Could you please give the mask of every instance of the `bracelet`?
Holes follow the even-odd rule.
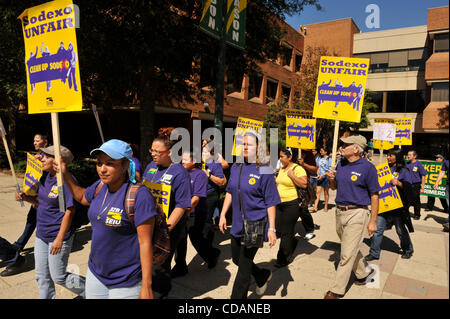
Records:
[[[274,228],[268,228],[268,231],[276,232],[276,229]]]

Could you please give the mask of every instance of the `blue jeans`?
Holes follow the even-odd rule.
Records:
[[[412,243],[408,232],[404,224],[401,219],[400,212],[395,215],[390,215],[392,219],[396,229],[396,231],[400,239],[400,246],[404,253],[408,252],[413,253],[413,248]],[[371,240],[370,253],[373,257],[378,258],[380,257],[381,246],[383,235],[387,225],[387,219],[382,215],[384,214],[379,214],[377,218],[377,231],[373,235]]]
[[[66,271],[68,260],[71,250],[74,237],[73,234],[68,240],[64,241],[60,253],[56,255],[49,254],[52,243],[47,243],[36,237],[35,245],[34,249],[36,278],[38,286],[39,294],[41,299],[54,299],[56,295],[55,288],[55,283],[64,287],[74,293],[83,297],[85,294],[85,278],[76,274],[69,273]]]
[[[142,282],[139,283],[132,287],[113,288],[109,288],[106,286],[95,277],[89,269],[88,269],[86,277],[86,299],[138,299],[140,293]]]

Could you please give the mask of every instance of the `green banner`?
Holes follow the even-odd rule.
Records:
[[[245,43],[246,21],[246,14],[247,0],[227,0],[227,9],[226,22],[227,20],[226,29],[226,42],[231,45],[243,50],[245,49]]]
[[[427,161],[420,160],[419,162],[423,165],[427,173],[425,181],[424,191],[423,195],[429,196],[431,197],[446,198],[445,193],[445,188],[447,176],[445,174],[435,191],[433,187],[437,179],[441,169],[443,162]]]
[[[201,30],[214,37],[220,39],[222,24],[222,0],[203,0],[203,8],[202,15],[199,26]]]

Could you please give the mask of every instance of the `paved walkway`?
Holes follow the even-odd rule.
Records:
[[[442,224],[447,215],[443,212],[438,199],[436,211],[426,212],[422,208],[422,218],[418,221],[413,221],[416,231],[411,234],[415,252],[412,258],[408,260],[401,259],[399,253],[399,240],[394,228],[385,232],[380,260],[370,263],[377,266],[379,270],[373,287],[350,285],[344,299],[427,299],[432,298],[449,299],[449,235],[442,231]],[[321,299],[332,283],[338,259],[340,245],[335,228],[334,208],[326,212],[320,211],[312,215],[318,228],[315,232],[317,236],[308,242],[301,238],[294,254],[294,261],[287,267],[278,269],[273,266],[280,241],[272,249],[266,245],[258,251],[255,260],[260,266],[270,268],[273,272],[273,277],[263,298],[316,299]],[[231,260],[230,236],[217,233],[215,240],[222,253],[218,265],[212,270],[208,270],[189,242],[187,259],[190,273],[184,277],[174,279],[170,298],[229,298],[237,269]],[[0,174],[0,236],[13,243],[23,231],[29,206],[21,207],[13,198],[15,189],[10,175]],[[33,234],[23,253],[26,258],[25,272],[9,277],[0,277],[0,298],[28,298],[35,299],[39,298],[35,279],[33,247],[35,238]],[[79,271],[82,275],[86,274],[90,245],[91,231],[89,225],[77,231],[69,263],[70,271]],[[57,291],[57,298],[75,298],[73,294],[58,286]],[[369,241],[367,237],[361,247],[365,256],[369,250]],[[259,298],[254,292],[256,284],[252,283],[250,287],[249,298]],[[305,235],[301,223],[297,223],[298,236]],[[330,191],[331,203],[334,203],[335,192]],[[422,197],[422,203],[426,203],[426,197]]]

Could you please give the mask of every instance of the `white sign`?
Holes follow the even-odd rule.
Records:
[[[396,126],[395,124],[385,123],[375,123],[373,126],[373,139],[376,140],[388,141],[393,142],[395,141],[396,133]]]

